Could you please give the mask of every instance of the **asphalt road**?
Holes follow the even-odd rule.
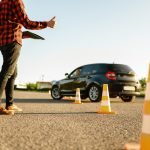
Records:
[[[73,104],[74,100],[67,100],[55,101],[50,98],[48,93],[29,92],[25,92],[15,91],[15,104],[16,104],[23,109],[23,113],[17,113],[13,116],[8,116],[0,115],[0,150],[120,150],[124,148],[124,144],[132,142],[138,143],[140,137],[142,122],[142,117],[143,99],[137,99],[131,103],[125,103],[118,99],[111,99],[111,107],[112,111],[116,111],[118,113],[115,115],[105,115],[96,113],[100,107],[100,103],[92,103],[88,100],[84,100],[82,104]],[[4,107],[4,99],[2,104]]]

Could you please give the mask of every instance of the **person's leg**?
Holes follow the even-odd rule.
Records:
[[[0,102],[1,104],[2,95],[5,88],[9,79],[13,75],[14,75],[17,62],[18,58],[20,53],[21,45],[18,45],[20,44],[14,42],[14,43],[9,44],[5,46],[1,47],[0,48],[3,58],[3,63],[2,68],[0,74]],[[14,113],[14,111],[10,111],[6,109],[4,109],[1,105],[0,103],[0,116],[1,114],[8,115],[13,115]],[[6,87],[11,90],[11,88],[8,88],[9,86]],[[10,83],[7,85],[11,85]],[[13,93],[12,94],[13,96]]]
[[[5,90],[6,98],[6,109],[12,111],[16,111],[20,112],[23,110],[12,103],[14,102],[13,96],[14,90],[14,85],[17,74],[17,65],[14,72],[14,74],[8,79]]]
[[[7,94],[12,92],[13,95],[13,92],[12,91],[12,87],[14,83],[14,81],[13,77],[14,79],[13,75],[14,77],[17,61],[20,53],[21,47],[21,45],[15,42],[12,43],[5,46],[1,47],[1,50],[3,58],[3,63],[2,68],[0,74],[0,100],[2,97],[2,95],[5,88],[7,89]],[[8,85],[7,83],[8,81]],[[6,87],[7,84],[7,88]],[[11,96],[14,97],[12,96],[14,95]]]
[[[5,88],[6,102],[6,107],[9,106],[13,105],[13,101],[14,101],[13,97],[14,93],[13,95],[14,91],[14,85],[17,74],[17,65],[13,74],[8,80]]]

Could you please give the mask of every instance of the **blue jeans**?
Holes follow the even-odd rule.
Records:
[[[3,63],[0,74],[0,100],[2,99],[2,95],[4,90],[5,90],[6,100],[6,106],[11,106],[13,103],[13,97],[14,85],[17,74],[17,63],[19,55],[20,55],[21,45],[16,42],[12,42],[14,43],[7,44],[6,46],[1,46],[0,49],[1,52],[3,57]]]

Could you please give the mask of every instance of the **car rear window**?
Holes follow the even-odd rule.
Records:
[[[110,65],[110,70],[111,68],[113,72],[114,71],[120,73],[133,73],[134,75],[134,72],[129,66],[121,64],[114,64]]]
[[[94,64],[96,65],[92,65],[92,67],[91,71],[92,69],[91,73],[105,73],[109,71],[113,71],[119,73],[130,73],[134,74],[134,72],[129,66],[121,64]]]
[[[117,73],[130,74],[128,73],[132,74],[136,74],[134,72],[129,66],[121,64],[90,64],[92,65],[87,65],[82,68],[81,75],[86,75],[95,74],[99,73],[99,74],[108,72],[109,71],[113,71]]]

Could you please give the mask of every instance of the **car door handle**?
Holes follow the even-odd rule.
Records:
[[[88,79],[92,78],[90,77],[92,76],[87,76]]]
[[[78,78],[74,78],[74,81],[78,80]]]

